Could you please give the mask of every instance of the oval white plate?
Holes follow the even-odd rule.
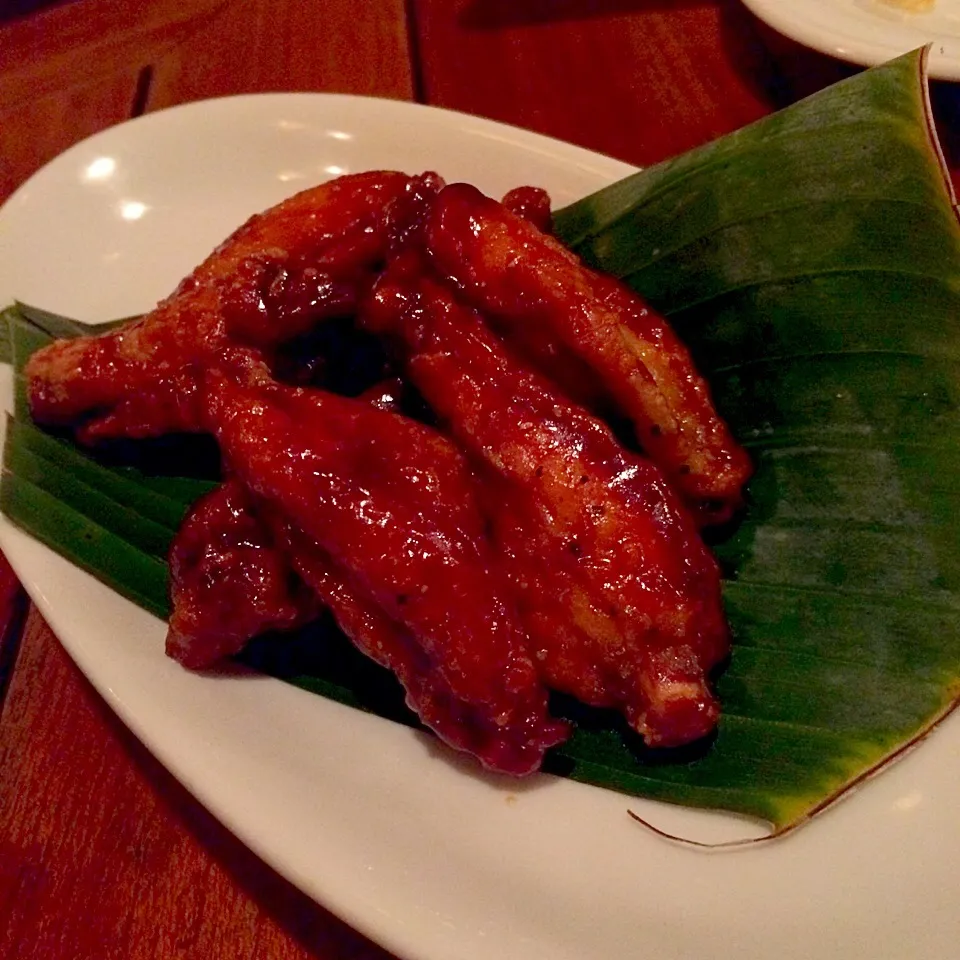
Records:
[[[959,859],[960,717],[945,724],[923,747],[791,838],[759,848],[707,855],[657,839],[627,818],[628,806],[670,831],[712,841],[757,832],[738,818],[670,807],[544,776],[522,783],[484,775],[421,735],[263,677],[206,678],[186,672],[163,656],[164,626],[2,521],[0,544],[65,647],[117,713],[172,772],[252,849],[308,893],[399,955],[420,960],[669,960],[709,957],[713,960],[939,960],[956,955],[960,926],[954,884]],[[115,127],[69,150],[28,181],[0,212],[0,301],[17,298],[92,321],[143,312],[248,214],[327,176],[370,168],[435,169],[449,179],[468,179],[496,196],[520,182],[544,185],[559,206],[631,171],[619,162],[525,132],[466,116],[395,102],[308,94],[243,97],[187,105]]]
[[[881,0],[744,0],[745,5],[757,16],[780,32],[805,45],[838,58],[863,65],[875,65],[932,42],[929,64],[930,75],[937,79],[960,80],[960,0],[936,0],[932,11],[920,14],[907,13]]]

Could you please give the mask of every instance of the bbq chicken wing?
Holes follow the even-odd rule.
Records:
[[[205,667],[237,652],[258,632],[298,626],[327,607],[356,647],[396,674],[420,719],[450,745],[476,756],[487,768],[519,775],[534,771],[570,728],[548,714],[548,688],[563,691],[591,705],[617,709],[650,746],[680,746],[710,733],[720,714],[708,677],[729,651],[717,565],[700,539],[697,523],[724,520],[738,505],[750,464],[713,409],[706,387],[674,333],[623,285],[588,269],[550,237],[549,198],[530,187],[510,192],[502,206],[463,185],[447,187],[439,177],[382,172],[349,176],[301,193],[244,224],[144,319],[108,334],[52,344],[34,355],[26,367],[30,407],[38,422],[71,427],[82,444],[187,431],[210,433],[219,444],[226,481],[191,510],[170,550],[173,605],[166,650],[187,667]],[[318,322],[358,313],[360,338],[387,335],[414,387],[370,378],[355,387],[358,399],[274,382],[297,349],[341,328],[340,321],[300,338]],[[645,455],[627,451],[595,412],[612,401],[631,418]],[[444,432],[394,412],[425,406]]]
[[[287,551],[298,572],[333,614],[341,629],[360,651],[393,673],[405,688],[407,705],[416,711],[422,723],[452,747],[476,757],[490,770],[517,775],[532,772],[540,766],[544,748],[565,739],[566,729],[561,723],[543,721],[538,710],[522,721],[515,712],[502,723],[485,697],[478,701],[465,699],[456,691],[413,631],[405,624],[392,618],[350,583],[349,578],[319,545],[287,524]]]
[[[171,609],[165,652],[190,669],[206,668],[243,649],[248,641],[264,631],[296,628],[317,616],[320,607],[313,593],[299,580],[282,546],[278,545],[269,527],[255,514],[251,496],[239,482],[232,478],[199,500],[185,518],[170,548]]]
[[[621,447],[604,424],[566,399],[546,378],[522,365],[473,310],[460,305],[439,282],[411,273],[410,262],[384,275],[366,314],[368,324],[401,337],[410,377],[464,450],[480,465],[494,535],[519,596],[520,610],[546,684],[592,705],[619,708],[650,746],[674,746],[708,734],[718,721],[719,707],[708,685],[708,673],[728,653],[728,634],[722,613],[718,567],[700,539],[695,522],[656,464]]]
[[[412,707],[447,743],[472,752],[490,768],[519,775],[538,768],[545,750],[565,738],[567,726],[548,717],[546,692],[527,651],[527,641],[510,592],[495,559],[476,500],[475,481],[462,454],[436,431],[368,404],[315,390],[241,382],[221,372],[208,374],[206,424],[220,444],[226,465],[264,507],[285,520],[296,570],[332,609],[355,644],[398,673]]]
[[[640,446],[663,470],[705,524],[726,521],[741,503],[743,487],[751,471],[749,459],[713,408],[707,385],[695,369],[688,352],[666,322],[618,280],[590,270],[572,253],[539,229],[529,216],[520,217],[465,183],[446,187],[434,202],[426,230],[428,251],[437,272],[453,281],[467,300],[496,320],[507,337],[519,336],[527,343],[550,339],[585,362],[599,378],[585,382],[592,393],[601,382],[621,410],[632,420]]]
[[[56,342],[32,356],[26,368],[30,409],[39,423],[76,427],[77,440],[89,444],[116,437],[136,438],[200,430],[202,372],[226,345],[237,342],[268,352],[326,317],[350,314],[369,287],[384,253],[385,233],[384,208],[408,186],[409,178],[399,173],[377,172],[343,177],[301,193],[248,220],[148,315],[135,323],[106,334]]]

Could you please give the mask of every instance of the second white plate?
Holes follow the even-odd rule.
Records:
[[[783,34],[805,45],[841,59],[865,65],[875,65],[930,43],[932,47],[929,62],[930,75],[937,79],[960,80],[960,0],[936,0],[931,10],[924,13],[909,13],[884,0],[744,0],[745,5],[758,17]]]

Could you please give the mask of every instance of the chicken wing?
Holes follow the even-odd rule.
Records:
[[[714,410],[707,385],[695,369],[688,352],[666,322],[622,283],[584,267],[577,257],[530,222],[466,184],[454,184],[443,190],[432,207],[426,230],[428,252],[439,274],[452,279],[469,302],[496,318],[508,336],[528,325],[543,330],[594,369],[618,406],[632,420],[640,447],[661,466],[703,522],[716,523],[728,519],[741,503],[743,486],[752,470],[748,457]],[[527,341],[537,334],[521,333]]]
[[[593,705],[623,709],[631,725],[654,747],[687,743],[712,731],[720,711],[708,684],[708,672],[727,655],[729,639],[721,607],[719,568],[700,539],[695,522],[656,464],[621,447],[604,424],[566,399],[549,381],[517,360],[475,311],[460,305],[442,285],[413,271],[410,262],[400,262],[382,278],[366,313],[367,323],[402,337],[409,375],[464,450],[481,466],[487,506],[502,556],[519,594],[520,611],[546,684]]]
[[[343,177],[301,193],[248,220],[148,315],[135,323],[103,335],[56,342],[32,356],[26,368],[29,401],[34,418],[44,424],[75,426],[78,441],[89,444],[115,437],[145,437],[199,429],[203,402],[200,389],[202,371],[227,343],[242,343],[266,351],[325,317],[350,313],[371,283],[383,255],[386,238],[384,207],[405,190],[410,178],[398,173],[376,172]]]
[[[565,738],[567,726],[548,717],[546,693],[526,649],[526,638],[501,571],[497,568],[475,497],[475,481],[462,454],[435,430],[364,403],[315,390],[240,382],[220,372],[208,374],[206,425],[217,438],[229,469],[269,508],[286,518],[294,532],[291,538],[298,571],[331,607],[355,642],[398,673],[413,707],[448,743],[473,752],[490,768],[520,774],[537,769],[547,748]]]
[[[175,537],[169,553],[172,609],[166,641],[166,653],[190,669],[204,669],[241,650],[251,638],[265,631],[297,628],[315,617],[321,608],[311,591],[296,577],[290,562],[268,528],[254,512],[250,495],[236,479],[230,479],[194,504]]]
[[[501,725],[488,703],[467,701],[458,693],[409,627],[393,619],[355,587],[319,545],[288,525],[287,551],[296,569],[332,613],[341,629],[359,650],[394,674],[405,688],[407,705],[416,712],[422,723],[452,747],[477,757],[487,769],[521,776],[539,768],[545,749],[565,739],[567,730],[563,724],[541,720],[538,711],[524,723],[514,718]]]

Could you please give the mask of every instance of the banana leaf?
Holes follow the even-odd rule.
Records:
[[[923,51],[859,75],[688,155],[657,165],[558,213],[557,233],[587,261],[624,279],[671,319],[710,382],[718,408],[752,452],[756,468],[745,518],[731,538],[716,548],[725,572],[725,603],[735,637],[733,660],[717,684],[725,710],[715,748],[688,766],[657,771],[679,798],[699,802],[699,788],[736,790],[735,808],[747,811],[738,794],[747,784],[764,795],[753,809],[782,829],[813,811],[924,733],[955,705],[960,682],[960,366],[960,232],[952,193],[929,116]]]
[[[782,832],[803,821],[922,736],[955,705],[960,683],[960,481],[955,466],[960,466],[960,231],[928,113],[924,56],[920,51],[852,78],[735,134],[613,185],[556,214],[556,232],[586,259],[623,278],[673,320],[710,381],[718,406],[755,458],[746,517],[726,540],[714,545],[725,571],[725,603],[734,635],[734,654],[717,682],[725,711],[715,740],[680,751],[652,753],[638,744],[617,718],[558,697],[553,708],[578,722],[573,738],[549,757],[548,770],[631,794],[758,815]],[[166,573],[161,547],[193,497],[209,487],[209,481],[151,476],[134,468],[105,464],[26,423],[21,407],[5,448],[0,504],[9,517],[155,614],[166,611]],[[404,722],[413,722],[394,679],[355,652],[327,620],[304,634],[250,645],[247,662],[313,691]],[[69,322],[30,310],[7,310],[8,348],[16,368],[51,335],[74,335]]]

